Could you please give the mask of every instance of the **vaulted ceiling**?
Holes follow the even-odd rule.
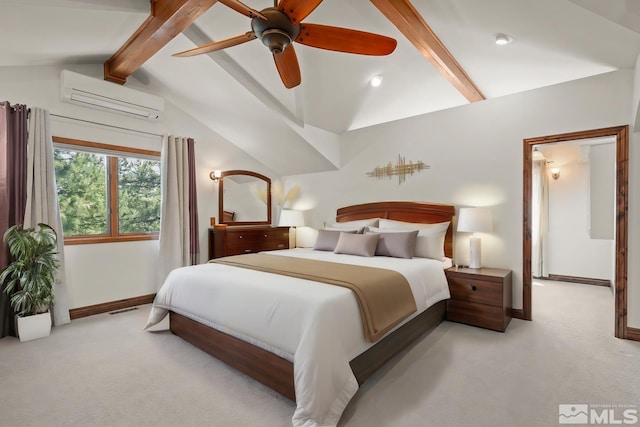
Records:
[[[292,89],[284,88],[267,47],[256,40],[198,57],[176,58],[172,54],[250,31],[250,19],[219,2],[210,7],[142,64],[132,77],[162,85],[164,95],[183,110],[272,169],[284,175],[335,169],[340,164],[337,148],[343,132],[466,104],[470,102],[376,6],[377,0],[325,0],[306,18],[305,22],[351,28],[386,35],[399,41],[396,50],[389,56],[360,56],[295,45],[303,83]],[[493,98],[624,68],[633,68],[640,52],[640,2],[631,0],[411,0],[414,7],[486,98]],[[99,65],[111,58],[150,15],[148,0],[0,0],[0,26],[7,35],[0,40],[0,66],[94,63]],[[270,0],[244,0],[249,7],[260,10],[273,5]],[[498,32],[512,37],[512,43],[500,47],[493,42]],[[381,86],[373,89],[368,81],[376,74],[385,77]]]

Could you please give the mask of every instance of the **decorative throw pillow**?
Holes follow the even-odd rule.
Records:
[[[379,239],[379,235],[374,233],[364,234],[358,234],[344,233],[340,233],[334,253],[341,254],[346,254],[370,257],[375,255],[377,244]]]
[[[334,251],[338,242],[339,237],[342,232],[349,234],[355,234],[355,231],[350,231],[328,230],[322,229],[318,231],[317,237],[313,246],[313,250]]]
[[[385,232],[378,232],[379,238],[375,253],[375,255],[402,258],[413,258],[415,251],[417,238],[419,231],[414,229],[413,231]],[[374,232],[370,231],[367,233],[376,233]]]

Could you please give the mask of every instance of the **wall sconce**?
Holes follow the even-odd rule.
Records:
[[[556,180],[560,177],[560,169],[557,167],[553,167],[555,168],[551,168],[551,174],[553,179]]]
[[[211,180],[213,180],[215,184],[216,183],[218,182],[221,176],[221,171],[219,170],[215,170],[211,172],[210,172],[209,176]]]

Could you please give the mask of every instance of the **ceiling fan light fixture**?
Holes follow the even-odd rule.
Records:
[[[370,80],[370,85],[373,87],[379,87],[381,84],[383,80],[383,76],[379,75],[374,75]]]
[[[263,31],[261,39],[263,44],[267,46],[273,54],[279,54],[283,52],[291,43],[291,38],[289,34],[282,30],[274,28]]]
[[[498,45],[505,45],[511,43],[513,39],[509,36],[505,34],[500,33],[495,35],[495,44]]]

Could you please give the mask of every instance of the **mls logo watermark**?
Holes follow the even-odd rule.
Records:
[[[639,420],[638,415],[638,410],[636,405],[600,404],[559,404],[559,424],[602,425],[637,425]]]
[[[589,424],[589,404],[559,404],[559,424]]]

